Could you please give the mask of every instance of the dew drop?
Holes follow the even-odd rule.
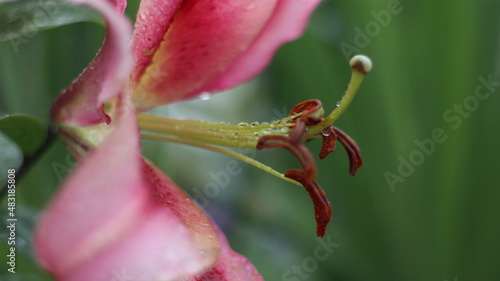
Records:
[[[205,101],[207,101],[211,99],[212,97],[211,93],[207,92],[203,92],[199,95],[199,99]]]
[[[241,122],[237,125],[241,127],[242,127],[250,125],[246,122]]]
[[[320,133],[324,136],[327,137],[331,135],[331,131],[329,130],[324,130]]]
[[[340,107],[341,101],[338,101],[336,104],[337,108],[339,105]]]
[[[254,126],[258,126],[259,124],[260,123],[256,121],[254,122],[253,122],[249,125]]]

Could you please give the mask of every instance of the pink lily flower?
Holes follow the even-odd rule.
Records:
[[[40,263],[58,280],[264,280],[247,259],[233,252],[223,234],[206,214],[169,178],[141,156],[139,142],[140,134],[136,112],[195,97],[203,93],[220,91],[243,83],[258,74],[267,65],[278,46],[297,37],[302,33],[309,15],[321,0],[142,0],[134,31],[127,19],[122,16],[126,4],[125,0],[66,0],[70,3],[88,5],[102,14],[107,26],[107,34],[102,47],[94,60],[54,103],[52,116],[70,150],[81,159],[79,166],[65,182],[39,222],[35,236],[35,248]],[[258,149],[283,146],[296,154],[307,172],[296,171],[288,178],[305,186],[313,198],[316,212],[325,214],[318,219],[318,235],[324,234],[331,207],[316,185],[314,165],[300,143],[317,135],[306,135],[304,130],[294,129],[293,140],[267,138],[259,142]],[[300,108],[295,113],[297,127],[315,126],[319,123],[318,110]],[[201,125],[192,126],[180,133],[167,126],[168,131],[187,144],[206,139],[192,137],[189,132],[199,130]],[[326,136],[324,155],[331,151],[336,140]],[[361,164],[355,148],[351,148],[356,169]],[[336,134],[327,123],[331,137]],[[347,139],[339,134],[342,143]],[[289,125],[281,128],[286,132]]]

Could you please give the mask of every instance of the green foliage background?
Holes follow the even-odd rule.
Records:
[[[271,121],[278,112],[291,109],[298,102],[312,98],[319,98],[327,111],[333,108],[346,88],[350,74],[347,59],[341,47],[348,44],[373,58],[374,66],[353,103],[336,124],[356,140],[362,150],[364,165],[354,178],[347,173],[348,161],[342,149],[325,159],[317,162],[320,182],[332,202],[334,213],[326,239],[339,244],[326,260],[311,262],[315,249],[321,244],[316,240],[312,205],[305,191],[241,163],[244,172],[231,178],[229,183],[206,207],[226,233],[235,250],[248,256],[267,280],[405,280],[409,281],[476,280],[498,280],[500,255],[499,176],[499,122],[500,102],[498,85],[489,97],[473,105],[476,87],[481,84],[479,77],[500,81],[500,23],[498,15],[500,2],[492,0],[474,1],[456,1],[404,0],[398,4],[391,0],[351,1],[325,0],[314,15],[304,37],[281,48],[269,68],[254,82],[232,93],[222,93],[208,101],[176,105],[162,109],[162,113],[194,118],[201,116],[216,121]],[[105,29],[93,23],[77,23],[36,34],[17,49],[9,42],[0,44],[0,114],[27,113],[49,122],[48,113],[52,101],[81,71],[93,57],[101,44]],[[222,171],[230,159],[210,153],[145,141],[144,152],[182,187],[192,194],[214,179],[209,174]],[[42,209],[57,189],[61,180],[74,165],[73,160],[60,143],[56,143],[18,183],[18,203],[35,213]],[[26,251],[18,251],[18,280],[51,280],[31,261],[28,238]],[[297,166],[294,160],[283,151],[258,152],[257,158],[281,171]],[[443,129],[446,141],[435,144],[435,150],[419,160],[417,142],[431,138],[435,129]],[[412,157],[418,162],[413,171],[391,183],[386,177],[388,172],[399,176],[398,167]],[[383,24],[377,23],[377,13],[396,4],[399,11]],[[127,12],[133,20],[138,3],[130,0]],[[364,44],[360,44],[358,27],[366,35],[366,27],[370,28]],[[318,142],[309,144],[311,151],[319,151]],[[0,242],[3,262],[7,247]],[[2,263],[2,280],[8,280]],[[463,114],[456,111],[465,102]],[[292,270],[301,267],[302,275]],[[28,217],[36,216],[26,211]]]

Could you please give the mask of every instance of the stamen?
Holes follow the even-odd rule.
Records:
[[[321,150],[319,154],[319,159],[323,159],[330,153],[335,151],[335,146],[337,139],[337,135],[334,131],[334,126],[330,126],[326,128],[321,132],[323,141]]]
[[[315,218],[317,223],[317,230],[316,232],[317,236],[322,237],[326,234],[326,229],[327,225],[331,219],[332,208],[330,203],[324,191],[318,184],[315,180],[311,181],[307,180],[307,175],[301,170],[296,169],[292,169],[285,172],[285,177],[289,178],[301,183],[308,192],[313,202],[315,214]]]
[[[303,120],[299,119],[300,120],[292,120],[296,122],[295,128],[294,126],[289,136],[289,142],[295,145],[302,143],[304,140],[305,142],[306,128],[306,124]]]
[[[334,151],[337,140],[345,147],[349,160],[349,173],[354,176],[362,164],[360,150],[355,141],[333,124],[346,109],[353,99],[365,76],[373,68],[370,59],[362,55],[351,58],[350,64],[353,71],[348,87],[337,107],[325,118],[323,118],[324,111],[321,103],[318,99],[307,100],[296,105],[290,112],[290,116],[271,123],[243,122],[237,125],[233,125],[226,123],[215,123],[187,120],[180,120],[141,113],[138,117],[141,130],[154,132],[156,134],[142,133],[142,137],[146,138],[183,144],[210,150],[224,154],[248,163],[277,177],[302,186],[307,190],[313,202],[317,227],[316,235],[323,237],[326,233],[326,228],[331,218],[332,207],[324,192],[316,181],[316,168],[311,152],[301,143],[317,138],[322,138],[322,147],[318,157],[322,159]],[[240,153],[218,146],[224,146],[240,148],[255,148],[259,150],[270,148],[283,147],[294,155],[302,166],[302,170],[296,169],[291,169],[282,174],[263,164]]]
[[[352,176],[356,176],[355,175],[357,171],[362,165],[362,159],[360,154],[360,150],[358,146],[355,141],[342,131],[335,127],[333,129],[339,141],[341,142],[345,149],[347,153],[349,159],[350,165],[349,171]]]
[[[316,168],[311,154],[307,148],[300,143],[295,143],[291,141],[289,137],[281,135],[276,135],[272,136],[264,136],[260,138],[256,148],[260,150],[267,148],[273,148],[282,147],[286,149],[292,153],[297,159],[301,165],[306,175],[308,181],[313,181],[316,177]]]
[[[213,123],[190,120],[180,120],[142,113],[138,115],[139,124],[142,130],[151,131],[157,133],[171,135],[217,145],[241,148],[255,148],[258,141],[261,136],[270,135],[286,135],[290,133],[291,129],[294,125],[290,121],[302,115],[296,114],[271,123],[261,123],[253,122],[252,124],[244,123],[233,125],[226,123]]]
[[[286,170],[285,177],[295,180],[300,183],[308,192],[313,202],[317,227],[316,233],[319,237],[323,237],[326,233],[326,227],[331,218],[331,206],[324,192],[316,181],[316,168],[311,153],[301,144],[305,139],[307,130],[306,125],[310,126],[319,123],[322,119],[323,112],[320,101],[316,100],[310,100],[297,104],[290,113],[291,115],[301,112],[302,116],[298,117],[297,119],[293,120],[296,124],[289,136],[278,135],[266,136],[260,138],[256,148],[260,150],[266,148],[283,147],[292,153],[298,160],[304,170],[294,169]],[[322,151],[330,151],[336,142],[328,138],[326,142],[324,140]],[[335,135],[331,130],[332,136]]]
[[[140,137],[153,140],[158,140],[168,142],[177,143],[200,148],[220,153],[234,158],[258,168],[275,176],[281,179],[299,186],[303,186],[302,185],[293,180],[286,177],[281,173],[278,172],[270,167],[263,164],[256,160],[235,151],[212,145],[201,142],[179,138],[170,137],[161,135],[154,134],[142,133]]]
[[[315,125],[320,122],[323,118],[324,112],[321,101],[315,99],[307,100],[296,105],[290,112],[290,116],[293,116],[297,114],[302,113],[299,119],[303,120],[308,126]],[[291,121],[294,123],[297,119]]]

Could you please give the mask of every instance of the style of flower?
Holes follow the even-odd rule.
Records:
[[[313,200],[317,224],[317,235],[324,236],[331,213],[331,207],[323,191],[316,182],[316,170],[312,155],[301,143],[319,137],[323,138],[322,159],[333,150],[337,139],[345,146],[351,161],[351,174],[361,165],[359,150],[353,140],[332,125],[349,103],[372,63],[364,56],[352,59],[353,78],[340,106],[324,119],[320,101],[312,100],[301,103],[291,111],[290,116],[276,122],[243,126],[174,119],[138,113],[165,104],[180,101],[232,87],[249,80],[265,67],[278,47],[300,35],[310,14],[320,0],[142,0],[133,32],[130,23],[122,15],[126,5],[125,0],[67,0],[69,4],[87,5],[102,14],[108,29],[102,48],[92,62],[55,102],[52,109],[52,118],[69,149],[79,158],[79,166],[67,179],[39,222],[35,236],[35,249],[40,263],[58,280],[112,280],[119,271],[138,280],[262,280],[261,276],[248,260],[231,250],[225,237],[208,216],[174,182],[141,156],[139,137],[156,139],[200,147],[232,156],[281,178],[305,187]],[[294,154],[302,166],[302,170],[292,169],[282,174],[256,161],[220,146],[258,148],[284,147]]]

